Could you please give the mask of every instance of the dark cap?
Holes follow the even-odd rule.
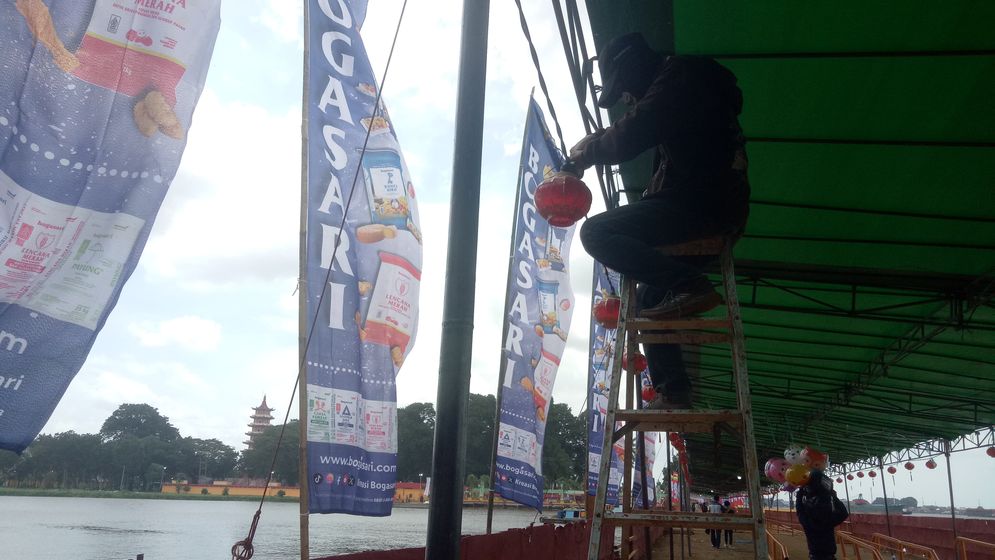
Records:
[[[652,72],[651,68],[643,67],[647,62],[656,61],[659,55],[649,47],[641,33],[635,32],[616,37],[607,43],[598,56],[603,81],[602,90],[597,102],[598,107],[608,108],[614,105],[629,86],[633,75],[638,72]]]

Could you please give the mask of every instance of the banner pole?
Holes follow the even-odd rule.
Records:
[[[506,313],[503,324],[499,362],[499,370],[494,421],[493,423],[492,458],[490,466],[488,500],[486,524],[486,534],[492,534],[493,507],[494,503],[498,435],[499,431],[503,393],[504,379],[507,372],[507,361],[504,354],[504,344],[508,337],[509,323],[507,313],[510,300],[510,292],[507,288],[513,280],[513,273],[512,269],[516,244],[515,235],[521,197],[522,180],[524,169],[520,164],[515,200],[513,208],[513,215],[510,246],[508,256],[508,271],[506,289],[506,295],[503,309]],[[530,94],[526,124],[523,131],[522,146],[522,154],[525,150],[527,145],[527,136],[532,115],[532,104],[534,93],[534,86]]]
[[[489,13],[489,0],[464,1],[462,14],[449,229],[437,399],[437,417],[433,447],[432,478],[436,483],[430,503],[426,549],[426,560],[457,560],[460,556],[460,545],[466,441],[466,413],[469,396],[480,201],[481,170]]]
[[[308,150],[308,119],[309,115],[308,100],[309,72],[309,8],[310,0],[304,0],[303,30],[304,36],[302,94],[301,151],[301,206],[300,210],[298,294],[299,306],[299,355],[298,364],[304,364],[308,327],[306,274],[307,270]],[[309,479],[307,457],[307,369],[305,365],[298,371],[299,433],[299,515],[300,537],[300,560],[309,560]]]

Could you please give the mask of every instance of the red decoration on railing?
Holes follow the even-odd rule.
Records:
[[[595,304],[592,310],[593,317],[598,324],[607,329],[613,329],[617,328],[619,318],[621,302],[620,297],[613,295],[606,296]]]
[[[569,227],[586,215],[590,208],[593,200],[591,190],[577,177],[567,173],[557,173],[540,185],[535,192],[535,203],[538,213],[554,227]]]
[[[875,478],[877,476],[877,472],[875,471],[869,471],[868,474],[871,478]]]
[[[887,472],[890,474],[894,475],[897,471],[897,470],[894,466],[890,466],[887,468]]]
[[[914,469],[915,467],[915,465],[911,462],[907,462],[903,465],[905,469],[910,471]]]
[[[633,356],[633,368],[636,373],[640,373],[644,371],[648,368],[648,363],[646,358],[643,354],[636,352]],[[622,363],[624,369],[628,370],[629,367],[628,362],[628,353],[623,354]]]
[[[931,470],[936,468],[937,464],[933,459],[929,459],[925,464],[926,467]]]
[[[864,478],[864,474],[862,471],[858,471],[856,475],[859,478]]]
[[[837,477],[836,480],[837,483],[843,483],[843,481],[842,477]]]
[[[986,454],[990,457],[995,458],[995,447],[990,447],[986,450]]]
[[[854,476],[851,474],[847,474],[846,478],[851,481],[854,480]]]

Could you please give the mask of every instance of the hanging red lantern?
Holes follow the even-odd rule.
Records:
[[[640,373],[644,371],[648,368],[648,362],[646,358],[643,354],[636,352],[633,356],[633,368],[636,373]],[[623,368],[627,370],[629,369],[628,360],[628,355],[626,352],[623,356],[622,362]]]
[[[650,401],[654,399],[656,395],[656,390],[651,386],[647,386],[642,388],[641,395],[643,401]]]
[[[875,478],[877,476],[877,472],[875,471],[869,471],[868,474],[871,478]]]
[[[672,444],[676,444],[677,441],[681,439],[679,433],[675,432],[669,432],[668,435],[668,439]]]
[[[925,464],[926,467],[931,470],[936,468],[937,464],[933,459],[929,459]]]
[[[572,225],[589,212],[593,200],[591,191],[578,177],[567,173],[557,173],[540,185],[536,190],[534,195],[536,208],[539,214],[554,227],[568,227]]]
[[[619,318],[621,302],[620,298],[614,295],[610,295],[602,298],[599,302],[595,304],[592,310],[593,317],[598,324],[607,329],[613,329],[617,328]]]
[[[986,450],[986,454],[990,457],[995,458],[995,447],[990,447]]]
[[[851,474],[847,474],[846,478],[851,481],[854,480],[854,476]]]
[[[856,475],[859,478],[864,478],[864,474],[862,471],[858,471]]]
[[[897,470],[894,466],[890,466],[887,468],[887,472],[890,474],[894,475],[897,471]]]
[[[837,483],[843,483],[843,481],[842,477],[837,477],[836,480]]]
[[[915,465],[911,462],[907,462],[903,465],[905,469],[910,471],[914,469],[915,467]]]

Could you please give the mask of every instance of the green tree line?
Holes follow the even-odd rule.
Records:
[[[274,481],[294,485],[298,480],[299,429],[297,420],[288,423],[277,453],[282,426],[271,426],[258,437],[253,449],[240,452],[218,440],[183,437],[164,415],[148,404],[123,404],[103,422],[98,434],[81,434],[71,431],[50,435],[40,435],[21,456],[0,449],[0,485],[25,487],[99,490],[160,491],[160,484],[174,480],[196,481],[247,478],[265,478],[272,469]],[[585,475],[586,455],[586,419],[582,416],[575,416],[566,404],[553,403],[548,415],[543,456],[543,471],[549,487],[580,488]],[[398,481],[415,481],[430,474],[435,423],[435,409],[431,403],[415,403],[398,409]],[[471,394],[467,411],[467,450],[465,471],[470,486],[485,485],[489,471],[494,433],[495,396]]]

